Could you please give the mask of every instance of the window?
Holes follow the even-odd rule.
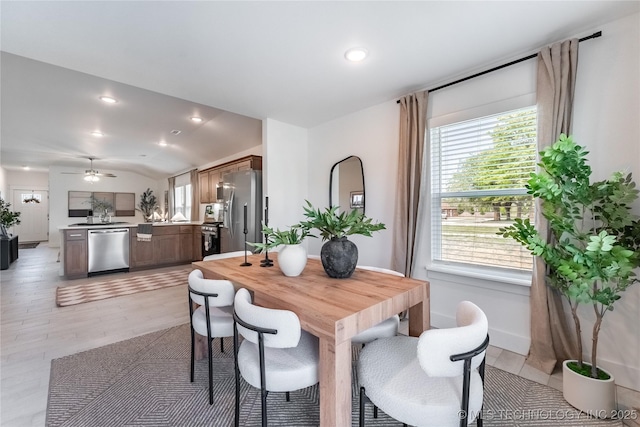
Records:
[[[181,213],[190,221],[191,215],[192,184],[186,184],[181,186],[176,186],[174,192],[174,214]]]
[[[526,249],[512,239],[506,239],[497,234],[499,228],[510,224],[514,218],[528,218],[533,222],[533,200],[524,187],[536,164],[536,107],[531,107],[435,127],[430,130],[431,148],[431,193],[432,263],[449,263],[532,271],[532,257]]]

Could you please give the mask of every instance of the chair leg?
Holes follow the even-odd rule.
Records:
[[[378,408],[374,403],[374,418],[376,418],[377,420],[378,416]]]
[[[222,353],[224,353],[224,338],[222,337],[220,337],[220,348]]]
[[[290,400],[290,392],[287,391],[285,395],[286,395],[286,401],[289,402]]]
[[[360,387],[359,404],[359,427],[364,427],[365,423],[365,391],[364,387]]]
[[[194,362],[195,342],[194,331],[192,327],[191,330],[191,355],[190,376],[190,381],[194,383]]]
[[[238,356],[238,335],[237,326],[234,320],[234,337],[233,341],[234,359],[235,387],[235,406],[234,427],[239,427],[239,415],[240,385],[239,377]]]
[[[209,381],[209,402],[211,406],[213,403],[213,388],[212,390],[213,383],[212,368],[213,370],[212,355],[212,339],[208,337],[208,359]]]

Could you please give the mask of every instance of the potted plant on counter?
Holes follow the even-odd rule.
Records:
[[[143,213],[143,217],[145,222],[153,222],[153,213],[159,208],[156,196],[153,194],[153,190],[147,188],[140,196],[139,206],[138,210]]]
[[[255,247],[261,251],[269,251],[279,246],[283,246],[279,251],[277,261],[280,268],[284,275],[291,277],[299,276],[306,266],[307,260],[307,253],[306,248],[301,244],[307,236],[316,237],[310,234],[309,229],[299,224],[294,224],[287,230],[274,229],[267,226],[263,225],[262,233],[266,236],[266,243],[256,243],[246,242],[251,246]]]
[[[540,153],[540,172],[532,174],[527,186],[528,192],[542,201],[542,214],[547,219],[551,235],[549,239],[538,232],[528,219],[515,219],[513,224],[500,230],[500,234],[507,238],[512,238],[528,248],[533,255],[541,257],[548,267],[547,284],[557,289],[569,301],[577,338],[578,360],[563,362],[563,393],[566,400],[576,408],[601,416],[610,416],[615,409],[615,384],[612,376],[597,366],[598,338],[604,315],[614,309],[614,304],[628,287],[638,281],[634,269],[640,265],[640,226],[636,216],[631,213],[631,206],[638,196],[631,174],[614,173],[608,180],[591,183],[590,178],[592,172],[585,159],[587,152],[570,138],[562,134],[557,142]],[[580,319],[577,311],[579,304],[590,304],[595,314],[592,336],[591,365],[583,362]]]
[[[326,273],[333,278],[347,278],[351,276],[357,264],[358,256],[358,250],[356,245],[347,239],[348,236],[357,234],[371,237],[373,232],[382,230],[386,228],[383,223],[374,223],[372,219],[367,217],[358,210],[345,211],[338,213],[339,206],[327,208],[323,211],[314,208],[310,202],[306,201],[307,205],[304,209],[304,214],[307,219],[299,224],[308,229],[317,229],[325,242],[321,249],[321,260]]]

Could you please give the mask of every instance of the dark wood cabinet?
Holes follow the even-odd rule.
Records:
[[[192,242],[193,246],[192,259],[194,261],[199,261],[203,259],[202,250],[202,226],[192,226],[192,234],[193,238]]]
[[[87,229],[84,230],[64,230],[64,243],[63,241],[64,251],[63,257],[64,261],[64,275],[68,278],[78,278],[87,277],[88,273],[88,256]]]
[[[217,201],[217,188],[226,173],[247,170],[262,170],[262,156],[248,156],[207,169],[199,172],[199,187],[200,203],[212,203]]]

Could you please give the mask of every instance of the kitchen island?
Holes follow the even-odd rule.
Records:
[[[198,261],[202,259],[201,243],[201,222],[182,222],[178,223],[164,222],[153,223],[151,240],[145,241],[138,241],[137,236],[138,224],[122,222],[112,222],[104,224],[74,224],[57,228],[61,233],[60,274],[66,278],[71,279],[83,278],[89,276],[89,261],[90,251],[88,238],[90,230],[105,230],[128,229],[129,241],[127,262],[129,267],[113,271],[134,271],[189,263],[193,261]],[[101,253],[95,253],[91,256],[100,257]]]

